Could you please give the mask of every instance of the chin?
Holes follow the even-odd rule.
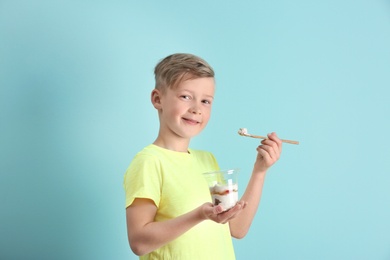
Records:
[[[192,138],[198,135],[203,131],[204,127],[199,127],[199,125],[197,126],[192,126],[184,128],[177,132],[177,134],[183,138]]]
[[[182,137],[187,138],[192,138],[200,134],[201,131],[187,131],[186,133],[182,135]]]

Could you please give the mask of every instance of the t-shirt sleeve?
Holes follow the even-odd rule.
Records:
[[[126,208],[131,205],[136,198],[143,198],[152,200],[158,208],[160,202],[161,192],[161,187],[162,179],[161,174],[160,165],[157,159],[150,155],[136,155],[126,171],[124,178],[124,182],[125,198],[126,198],[125,205]]]
[[[207,151],[197,150],[192,150],[192,154],[193,152],[196,156],[198,164],[204,167],[203,172],[209,172],[213,171],[220,170],[218,163],[213,153]]]
[[[210,152],[208,154],[210,159],[210,163],[214,169],[215,170],[220,170],[218,163],[214,155]]]

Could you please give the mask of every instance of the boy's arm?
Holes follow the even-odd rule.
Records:
[[[144,255],[164,245],[178,237],[194,226],[203,221],[209,219],[219,223],[225,223],[238,214],[245,207],[244,203],[239,203],[233,208],[227,212],[222,213],[222,207],[218,206],[214,207],[211,203],[206,203],[187,213],[176,218],[156,223],[154,219],[157,211],[156,205],[150,200],[137,198],[126,210],[126,215],[128,238],[131,249],[137,255]]]
[[[253,220],[259,205],[266,174],[267,170],[279,159],[282,148],[282,143],[275,133],[273,133],[268,135],[268,139],[263,140],[261,145],[257,147],[258,153],[252,174],[241,200],[247,202],[247,204],[244,211],[243,211],[233,219],[229,220],[231,235],[236,238],[243,238],[247,233]]]

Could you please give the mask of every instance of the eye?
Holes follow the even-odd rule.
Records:
[[[182,95],[179,97],[186,100],[190,100],[190,96],[188,95]]]
[[[203,100],[202,102],[205,104],[209,104],[209,105],[213,102],[210,100]]]

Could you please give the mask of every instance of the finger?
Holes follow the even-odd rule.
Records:
[[[269,139],[265,139],[267,140],[263,140],[262,143],[267,151],[269,152],[272,158],[278,159],[280,155],[281,151],[279,145],[276,141]],[[272,147],[272,149],[265,147],[267,146]]]
[[[245,202],[239,202],[239,203],[235,205],[236,206],[226,212],[226,215],[224,217],[224,223],[226,223],[237,216],[238,215],[239,215],[246,206],[247,203]]]
[[[279,150],[281,146],[281,144],[277,143],[282,141],[279,139],[274,139],[271,134],[271,138],[262,140],[262,142],[260,143],[264,144],[269,145],[275,148],[275,150]]]
[[[232,218],[230,217],[236,214],[236,213],[240,211],[245,207],[247,203],[243,201],[239,201],[235,206],[228,210],[223,213],[224,214],[229,218]]]
[[[269,139],[274,141],[274,143],[275,141],[279,149],[279,152],[283,151],[282,150],[282,141],[277,135],[275,132],[271,132],[273,133],[267,135]]]
[[[216,205],[218,206],[214,206],[213,209],[213,214],[218,215],[216,214],[221,214],[223,211],[223,207],[220,205]]]
[[[269,158],[275,160],[277,156],[277,155],[274,148],[270,145],[264,144],[258,147],[258,152],[262,155],[264,159],[268,159]]]
[[[257,150],[258,154],[258,158],[259,158],[265,161],[269,161],[271,158],[269,154],[266,150],[264,150],[263,146],[258,146],[256,150]]]

